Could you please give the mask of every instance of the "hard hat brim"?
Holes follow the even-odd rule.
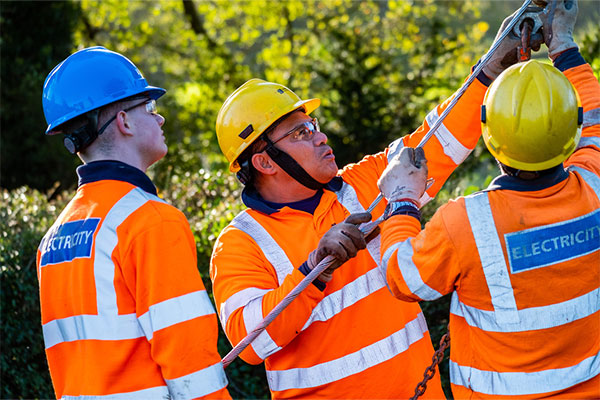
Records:
[[[104,106],[134,96],[147,92],[150,98],[156,100],[166,93],[165,89],[158,87],[148,85],[143,88],[139,88],[134,91],[129,91],[113,95],[114,100]],[[61,133],[59,129],[60,125],[99,107],[85,107],[80,110],[73,111],[56,120],[49,124],[45,132],[46,135],[53,135]]]

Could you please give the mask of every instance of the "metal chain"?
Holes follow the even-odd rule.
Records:
[[[440,364],[443,359],[444,355],[444,351],[449,347],[450,343],[450,334],[449,329],[442,337],[440,341],[440,345],[438,349],[434,354],[432,358],[432,364],[426,368],[423,379],[416,387],[414,396],[409,400],[415,400],[419,397],[424,394],[427,388],[427,382],[434,377],[436,371],[436,367]]]

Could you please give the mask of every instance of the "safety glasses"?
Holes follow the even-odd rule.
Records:
[[[286,137],[290,136],[292,141],[308,141],[312,140],[314,133],[320,131],[319,124],[317,118],[314,118],[310,121],[305,122],[286,133],[281,137],[270,144],[273,145]]]
[[[145,105],[146,112],[153,114],[157,114],[157,110],[156,101],[153,99],[144,98],[144,101],[122,110],[124,112],[128,112],[140,106]],[[98,131],[98,136],[117,118],[118,112],[102,126]]]

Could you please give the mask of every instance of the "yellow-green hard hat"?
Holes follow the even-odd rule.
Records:
[[[307,115],[320,106],[320,99],[301,100],[293,91],[282,85],[258,79],[251,79],[234,91],[225,101],[218,114],[216,124],[216,133],[221,150],[229,162],[229,168],[232,173],[241,170],[236,158],[270,126],[281,117],[295,110],[302,109]]]
[[[533,60],[513,65],[504,71],[490,86],[485,96],[482,111],[482,134],[486,145],[491,154],[502,163],[513,168],[528,171],[538,171],[548,169],[565,161],[574,151],[580,139],[583,113],[579,96],[569,80],[558,70],[550,65]]]

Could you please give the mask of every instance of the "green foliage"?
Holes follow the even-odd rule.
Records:
[[[2,383],[0,391],[0,398],[52,398],[54,394],[51,384],[44,349],[39,304],[39,293],[35,259],[38,245],[42,237],[49,228],[65,203],[64,197],[58,196],[53,202],[48,202],[47,197],[38,191],[22,187],[11,191],[1,190],[2,205],[0,209],[0,248],[1,310],[2,322],[0,329],[2,340],[1,363]]]
[[[165,175],[169,169],[180,174],[188,170],[222,168],[225,164],[217,145],[214,129],[217,112],[227,95],[248,78],[257,77],[284,83],[301,95],[322,98],[323,106],[314,114],[320,117],[341,165],[358,159],[365,154],[378,151],[392,139],[412,131],[437,98],[449,93],[477,60],[480,49],[475,45],[487,29],[487,23],[475,24],[478,13],[473,2],[453,1],[439,3],[427,1],[417,3],[337,0],[328,2],[271,2],[267,1],[187,3],[187,9],[175,2],[147,3],[109,1],[80,3],[89,23],[77,30],[77,39],[85,46],[100,43],[128,55],[143,70],[150,82],[158,82],[169,90],[161,104],[167,120],[164,129],[169,140],[170,158],[156,173]],[[460,24],[450,24],[457,15],[466,16]],[[451,66],[448,60],[461,60]]]
[[[597,79],[600,79],[600,25],[597,23],[590,23],[584,32],[581,39],[578,42],[582,56],[591,66]]]
[[[65,187],[71,186],[75,179],[74,168],[79,161],[69,154],[62,144],[62,137],[45,137],[44,133],[47,125],[42,112],[41,92],[46,75],[56,65],[72,50],[71,33],[80,11],[77,3],[60,1],[56,2],[19,2],[1,1],[0,6],[0,23],[2,27],[0,69],[2,85],[0,85],[0,124],[2,128],[1,162],[2,166],[1,186],[7,188],[15,188],[19,186],[26,185],[46,191],[58,180]]]

